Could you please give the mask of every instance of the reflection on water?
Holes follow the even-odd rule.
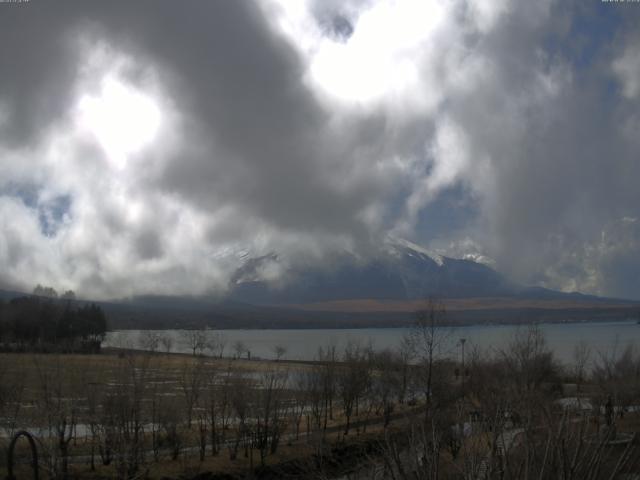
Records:
[[[242,342],[250,352],[252,358],[261,358],[272,359],[276,357],[275,346],[283,346],[286,350],[284,359],[313,360],[319,348],[333,345],[339,353],[349,340],[372,344],[375,349],[398,348],[409,329],[403,328],[366,328],[364,329],[331,329],[225,330],[220,331],[226,341],[225,356],[233,356],[233,345],[237,342]],[[640,326],[634,321],[617,322],[571,323],[541,324],[540,327],[545,334],[548,344],[555,353],[558,359],[566,363],[571,363],[575,346],[584,341],[596,352],[624,348],[630,344],[640,344]],[[519,327],[511,325],[478,325],[455,327],[444,329],[449,342],[443,353],[453,356],[459,355],[459,339],[466,338],[465,351],[470,352],[475,346],[485,350],[498,350],[506,347]],[[102,346],[130,348],[141,348],[139,343],[140,331],[136,330],[110,331]],[[173,337],[173,352],[190,353],[191,349],[186,345],[180,330],[163,330],[155,332]]]

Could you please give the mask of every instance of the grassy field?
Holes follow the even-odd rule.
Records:
[[[43,478],[53,478],[66,469],[71,478],[194,478],[202,472],[216,472],[239,477],[262,466],[265,478],[280,478],[284,473],[318,469],[318,459],[328,454],[340,459],[325,462],[331,477],[338,477],[359,462],[377,464],[371,446],[384,449],[389,435],[397,434],[393,444],[407,452],[415,445],[424,445],[424,402],[395,402],[385,430],[381,399],[391,392],[385,388],[399,379],[399,370],[385,371],[385,363],[359,364],[218,359],[180,354],[157,354],[113,349],[97,355],[0,354],[0,478],[6,477],[6,451],[11,434],[24,428],[37,435]],[[448,436],[452,425],[469,418],[471,410],[489,411],[501,400],[494,395],[479,401],[488,382],[496,381],[495,392],[502,392],[515,377],[496,378],[483,372],[491,364],[480,363],[469,379],[486,378],[468,384],[468,394],[459,397],[463,384],[451,374],[443,376],[442,403],[434,404],[433,418],[440,422],[441,448],[437,456],[445,473],[463,469],[465,458],[456,457]],[[538,389],[513,398],[512,404],[529,395],[543,406],[532,411],[536,419],[530,426],[530,437],[544,445],[555,438],[558,422],[567,420],[568,441],[596,437],[602,425],[601,414],[575,411],[567,414],[553,402],[561,395],[552,383],[543,383]],[[490,455],[494,430],[482,421],[475,428],[479,429],[458,446],[468,458],[471,454],[481,459]],[[345,435],[347,390],[363,376],[369,382],[351,411],[349,435]],[[615,418],[617,433],[640,431],[640,416],[634,411]],[[18,478],[29,478],[27,443],[21,440],[17,448]],[[586,398],[597,399],[602,387],[584,382],[579,393]],[[517,433],[516,426],[505,427],[500,418],[493,416],[494,426]],[[527,447],[520,437],[513,437],[516,453]],[[329,379],[334,390],[332,396],[323,396]],[[417,366],[410,367],[417,380],[424,377]],[[579,433],[579,425],[588,420],[596,420]],[[439,365],[444,372],[453,371],[453,365]],[[134,458],[136,469],[128,472]],[[425,454],[416,452],[415,459]]]
[[[0,377],[2,397],[0,416],[4,428],[0,443],[1,452],[6,452],[9,434],[25,428],[38,436],[43,464],[59,462],[60,451],[57,436],[60,430],[71,437],[68,443],[69,471],[84,478],[112,478],[114,459],[108,467],[102,466],[98,450],[104,446],[105,425],[114,417],[130,423],[132,418],[121,419],[119,411],[107,413],[109,398],[137,398],[139,406],[139,421],[145,428],[140,442],[144,451],[140,470],[151,478],[170,477],[207,471],[239,473],[260,464],[260,454],[257,448],[246,448],[246,438],[238,449],[240,453],[232,459],[233,439],[239,435],[237,411],[244,403],[234,395],[246,395],[247,407],[253,410],[247,414],[246,422],[255,426],[264,409],[260,403],[264,394],[263,381],[275,372],[290,379],[309,370],[314,364],[301,362],[232,360],[176,354],[152,354],[137,352],[111,350],[99,355],[0,354]],[[295,461],[302,465],[317,449],[320,443],[344,441],[343,428],[344,418],[339,407],[335,407],[321,435],[311,424],[309,409],[294,419],[292,405],[301,393],[291,388],[292,380],[277,393],[282,410],[281,438],[278,450],[263,457],[266,465]],[[218,453],[213,456],[210,442],[206,447],[204,459],[200,457],[201,428],[211,428],[204,416],[209,405],[209,387],[213,388],[217,409],[227,408],[228,418],[218,420],[225,424]],[[363,418],[367,422],[368,435],[377,435],[380,430],[381,418],[370,410],[355,418],[350,438],[364,438]],[[174,445],[167,440],[173,430],[179,437],[179,454],[174,454]],[[26,442],[22,441],[17,446],[18,457],[27,458]],[[193,408],[192,426],[186,426],[186,411]],[[5,476],[6,462],[4,455],[0,463],[0,478]],[[189,396],[199,396],[189,408]],[[61,423],[76,424],[73,433],[68,425],[61,427]],[[90,468],[92,451],[95,469]],[[126,403],[126,408],[133,408],[135,403]],[[245,385],[238,391],[237,381]],[[154,439],[161,439],[155,446]]]

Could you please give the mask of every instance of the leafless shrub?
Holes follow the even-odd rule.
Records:
[[[138,340],[138,344],[140,348],[151,353],[157,351],[160,344],[161,336],[156,332],[147,330],[140,333]]]

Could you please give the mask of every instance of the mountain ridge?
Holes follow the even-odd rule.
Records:
[[[387,239],[379,255],[366,262],[349,252],[343,253],[328,266],[282,267],[281,255],[277,253],[248,258],[236,271],[229,284],[228,298],[237,301],[261,305],[282,305],[360,299],[397,300],[417,300],[429,297],[450,298],[484,297],[587,298],[599,298],[575,292],[567,293],[539,287],[524,286],[510,280],[486,264],[467,259],[458,259],[436,254],[414,243],[400,239]],[[278,270],[287,272],[284,276],[287,280],[274,282],[261,277],[261,270]]]
[[[242,263],[231,277],[227,295],[196,295],[192,296],[140,295],[129,298],[98,302],[109,316],[113,328],[199,328],[204,326],[218,328],[329,328],[406,326],[411,323],[416,312],[424,307],[424,299],[434,297],[442,300],[447,310],[447,318],[454,323],[521,323],[545,321],[570,321],[636,318],[640,302],[587,295],[577,292],[561,292],[539,287],[524,286],[511,281],[488,265],[467,259],[456,259],[436,254],[408,241],[386,241],[379,256],[367,261],[350,252],[344,252],[327,264],[286,267],[286,259],[276,253],[253,257],[244,254]],[[0,291],[0,297],[5,299],[25,295],[18,292]]]

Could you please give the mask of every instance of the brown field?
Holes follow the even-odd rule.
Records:
[[[508,310],[541,309],[557,310],[582,309],[604,310],[617,309],[625,310],[630,308],[629,302],[574,300],[541,300],[521,299],[505,297],[480,297],[476,298],[446,299],[441,301],[447,311],[486,310]],[[327,312],[373,313],[412,313],[425,308],[425,300],[386,300],[364,299],[353,299],[311,303],[286,305],[286,307],[304,311]]]
[[[236,378],[248,377],[248,382],[259,381],[260,376],[268,372],[300,372],[310,368],[312,363],[218,359],[180,354],[153,354],[112,349],[98,355],[18,354],[0,354],[0,381],[4,387],[12,390],[14,405],[0,412],[0,420],[15,415],[14,431],[25,429],[39,436],[40,456],[44,458],[56,449],[55,438],[45,439],[42,431],[66,417],[81,425],[91,422],[87,407],[92,392],[124,392],[129,396],[136,390],[131,375],[143,378],[141,398],[144,423],[150,422],[148,410],[151,406],[152,398],[162,398],[164,407],[184,412],[185,404],[183,384],[185,376],[197,371],[216,376],[232,375]],[[141,467],[147,478],[176,477],[208,471],[240,474],[261,464],[259,452],[254,448],[234,459],[230,458],[230,447],[224,447],[215,457],[208,446],[204,460],[200,459],[198,448],[198,427],[195,420],[192,427],[179,426],[182,440],[181,453],[173,460],[165,450],[156,462],[149,458]],[[318,433],[306,431],[306,423],[303,418],[298,439],[293,438],[294,427],[289,420],[278,452],[266,456],[265,465],[272,465],[293,461],[304,464],[317,447]],[[91,470],[89,455],[92,449],[89,433],[77,433],[69,448],[69,472],[84,478],[113,478],[113,466],[101,466],[99,456],[95,455],[95,470]],[[328,422],[322,441],[331,443],[344,439],[343,431],[344,418],[336,406],[334,416]],[[380,419],[368,412],[365,430],[356,421],[364,419],[355,417],[351,436],[360,440],[380,432]],[[9,438],[0,435],[0,479],[6,476],[6,450]],[[17,448],[18,456],[24,459],[28,458],[25,441],[20,441]],[[149,457],[151,439],[147,431],[144,442]],[[18,465],[18,472],[26,476],[29,469],[26,465]],[[284,398],[295,396],[295,392],[283,392]],[[55,413],[59,417],[51,418],[48,413]]]
[[[364,479],[400,451],[403,465],[418,470],[430,454],[422,449],[438,431],[438,450],[432,454],[442,472],[440,478],[452,478],[469,468],[470,462],[497,462],[495,432],[512,433],[510,461],[518,462],[527,457],[530,448],[542,448],[553,443],[571,445],[592,444],[582,455],[586,461],[595,454],[605,471],[612,471],[622,451],[596,446],[607,426],[601,409],[610,391],[625,399],[627,405],[637,405],[635,390],[624,390],[630,382],[612,377],[584,379],[576,391],[570,372],[555,370],[543,348],[522,367],[508,356],[470,360],[467,381],[460,377],[456,363],[442,361],[433,367],[433,401],[424,397],[427,364],[406,364],[398,357],[376,357],[355,349],[356,359],[337,353],[342,361],[310,362],[217,359],[202,356],[150,353],[112,349],[98,355],[0,354],[0,455],[0,479],[7,476],[6,452],[10,433],[24,428],[37,436],[42,478],[61,478],[61,459],[68,458],[68,478],[136,478],[193,479],[205,471],[233,476],[204,478],[243,478],[250,471],[258,478],[305,478],[305,472],[318,473],[318,458],[326,458],[321,478],[339,478],[356,469]],[[590,411],[564,410],[556,404],[567,380],[577,394],[595,405]],[[640,432],[640,413],[632,409],[615,417],[616,434]],[[362,377],[369,379],[357,398],[347,435],[346,391]],[[399,401],[390,391],[405,372],[418,387]],[[30,478],[26,441],[17,444],[17,478]],[[300,379],[323,378],[332,369],[334,394],[331,401],[322,396],[322,384],[298,383]],[[278,429],[278,449],[260,446],[262,425]],[[458,438],[457,448],[451,431],[466,421],[475,422],[471,436]],[[528,387],[521,379],[543,367],[549,369]],[[132,449],[137,449],[135,472],[125,473]],[[215,423],[218,451],[212,451],[211,418]],[[107,447],[111,464],[103,465],[101,451]],[[325,418],[313,417],[314,400]],[[630,357],[620,368],[630,362],[640,366],[640,358]],[[387,403],[391,394],[391,413],[385,417]],[[629,455],[628,472],[635,468]],[[506,413],[514,422],[505,425]],[[525,429],[531,444],[523,441]],[[205,439],[204,455],[200,443]],[[213,405],[218,413],[209,413]],[[295,413],[302,403],[302,413]]]

